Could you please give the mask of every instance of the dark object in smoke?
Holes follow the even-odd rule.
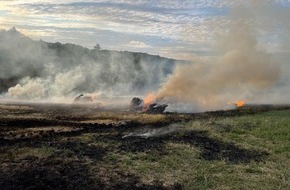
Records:
[[[129,107],[129,110],[132,111],[138,112],[138,111],[146,113],[153,113],[151,114],[163,113],[168,105],[164,104],[159,104],[158,102],[154,102],[149,105],[144,105],[144,101],[142,99],[135,97],[131,100]]]
[[[139,98],[135,97],[131,100],[129,107],[129,110],[132,111],[143,111],[143,100]]]
[[[148,113],[163,113],[168,105],[164,104],[158,105],[157,103],[154,103],[150,104],[148,108],[145,112]]]
[[[85,94],[81,94],[74,99],[74,103],[88,103],[93,102],[93,101],[92,97],[88,96],[83,95]]]

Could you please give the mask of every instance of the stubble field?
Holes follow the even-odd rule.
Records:
[[[125,110],[102,110],[93,105],[59,104],[25,104],[1,103],[0,109],[0,189],[264,189],[290,189],[290,106],[250,106],[232,110],[189,114],[172,113],[156,114],[131,113]]]

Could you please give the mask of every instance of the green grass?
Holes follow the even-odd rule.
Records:
[[[1,156],[1,160],[13,160],[15,161],[27,158],[28,157],[33,157],[41,159],[42,158],[46,158],[54,154],[55,149],[51,147],[47,146],[35,147],[34,148],[30,147],[23,147],[15,146],[12,148],[6,148],[6,149],[5,153],[2,153]]]
[[[200,119],[194,117],[189,121],[189,116],[182,122],[175,123],[179,128],[174,133],[164,136],[144,139],[137,137],[121,139],[124,135],[139,128],[138,126],[125,129],[118,127],[104,128],[73,135],[52,137],[52,139],[36,140],[36,144],[26,141],[0,147],[1,154],[0,159],[2,164],[0,169],[14,179],[13,183],[18,180],[17,173],[22,170],[30,171],[29,167],[40,165],[41,170],[48,173],[55,172],[56,176],[64,171],[73,173],[70,181],[70,174],[65,177],[63,181],[74,182],[75,176],[89,181],[93,187],[93,182],[98,182],[109,188],[116,189],[123,183],[126,188],[139,187],[134,184],[144,185],[148,189],[153,187],[157,188],[161,186],[174,189],[177,185],[183,189],[247,189],[274,190],[279,189],[286,190],[290,189],[290,110],[281,111],[277,110],[255,114],[231,117],[216,117]],[[127,114],[102,113],[84,119],[89,120],[107,119],[114,121],[131,121],[139,123],[141,126],[150,125],[158,126],[158,122],[164,124],[169,117],[165,115]],[[31,165],[27,164],[27,159],[31,156],[35,158]],[[14,172],[15,163],[19,165]],[[176,115],[178,121],[182,120],[182,114],[179,119]],[[84,186],[86,182],[78,182]],[[36,166],[33,171],[39,171]],[[55,169],[45,169],[46,167]]]
[[[251,160],[244,163],[231,163],[224,159],[208,160],[200,157],[201,147],[185,143],[173,142],[169,140],[165,142],[166,151],[165,155],[155,150],[151,150],[147,152],[121,154],[114,151],[107,155],[106,164],[111,165],[116,165],[122,170],[126,172],[133,172],[141,175],[143,180],[147,183],[157,180],[163,181],[169,184],[179,183],[182,184],[184,189],[290,189],[290,162],[289,158],[290,136],[290,111],[272,111],[260,114],[236,117],[219,118],[215,118],[204,121],[194,121],[183,124],[182,129],[179,135],[185,135],[190,132],[206,132],[208,138],[220,142],[233,144],[239,148],[246,150],[252,150],[266,152],[268,155],[260,161]]]
[[[216,131],[222,129],[220,128],[226,127],[230,132],[216,133],[216,134],[226,139],[235,141],[235,143],[240,143],[244,146],[251,146],[260,147],[265,149],[271,152],[273,151],[277,153],[289,153],[290,143],[290,111],[271,111],[264,113],[255,115],[230,118],[224,118],[216,120],[214,124],[211,125],[211,128]]]

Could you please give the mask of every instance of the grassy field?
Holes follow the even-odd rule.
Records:
[[[100,111],[93,107],[87,107],[67,105],[13,105],[2,104],[0,108],[0,189],[262,189],[290,189],[290,109],[258,109],[252,108],[194,114],[137,114],[119,111]]]

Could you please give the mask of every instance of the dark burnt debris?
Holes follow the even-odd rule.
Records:
[[[93,102],[93,101],[92,97],[82,94],[81,94],[74,99],[74,103],[89,103]]]
[[[142,99],[135,97],[131,100],[129,107],[129,110],[132,111],[141,111],[139,112],[143,111],[143,107],[144,101]]]
[[[168,105],[164,104],[161,104],[154,103],[150,104],[148,108],[145,112],[148,113],[157,113],[155,114],[159,113],[163,113]]]
[[[155,100],[154,102],[148,105],[144,104],[144,101],[141,99],[137,97],[134,97],[131,101],[129,106],[129,110],[135,112],[147,113],[154,114],[163,113],[168,105],[166,104],[162,104],[160,99]]]

